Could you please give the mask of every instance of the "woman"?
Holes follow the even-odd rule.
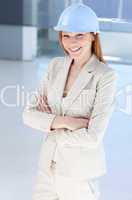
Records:
[[[102,54],[99,36],[99,26],[97,17],[93,10],[87,6],[81,3],[76,3],[68,7],[62,12],[57,25],[54,29],[59,32],[59,41],[66,54],[64,57],[56,57],[52,59],[48,66],[48,69],[44,76],[42,84],[38,89],[37,95],[32,99],[31,104],[24,109],[23,116],[24,123],[31,127],[39,130],[48,132],[47,136],[42,145],[38,167],[39,168],[33,195],[33,200],[75,200],[96,200],[100,197],[99,184],[99,177],[105,175],[106,171],[105,155],[103,143],[104,134],[115,106],[115,98],[117,77],[117,73],[105,63]]]

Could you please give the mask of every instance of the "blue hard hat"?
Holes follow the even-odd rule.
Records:
[[[58,31],[75,32],[94,32],[95,34],[100,32],[99,29],[99,25],[98,18],[94,11],[88,6],[82,3],[74,3],[64,9],[60,16],[57,24],[54,28],[54,30]]]

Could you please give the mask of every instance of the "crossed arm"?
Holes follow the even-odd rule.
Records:
[[[52,122],[50,128],[50,133],[54,131],[54,130],[61,129],[68,129],[72,131],[77,129],[79,128],[83,128],[88,127],[89,119],[90,118],[85,118],[81,117],[77,118],[78,117],[64,116],[56,116]],[[40,95],[38,99],[38,104],[36,108],[38,110],[41,112],[43,112],[52,113],[52,112],[48,104],[47,97],[45,96]]]

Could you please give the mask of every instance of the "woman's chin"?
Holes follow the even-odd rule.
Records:
[[[80,57],[79,55],[71,54],[70,53],[70,57],[74,59],[76,59]]]

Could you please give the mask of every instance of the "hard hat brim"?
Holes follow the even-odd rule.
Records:
[[[90,32],[94,32],[94,34],[99,33],[101,32],[98,30],[94,31],[96,30],[88,29],[86,29],[86,27],[79,29],[81,28],[76,27],[76,30],[75,27],[73,28],[74,27],[64,26],[61,25],[61,27],[57,26],[55,26],[52,28],[56,31],[60,31],[71,32],[85,32],[83,33]]]

